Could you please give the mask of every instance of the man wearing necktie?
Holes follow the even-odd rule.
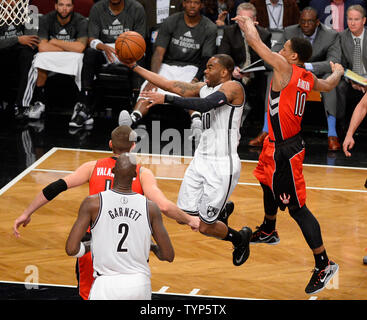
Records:
[[[347,11],[347,20],[348,28],[341,33],[340,34],[340,39],[342,58],[341,63],[345,69],[349,69],[358,74],[366,77],[367,65],[367,36],[366,29],[364,25],[366,21],[366,11],[361,5],[351,5]],[[360,101],[367,88],[345,78],[337,85],[338,101],[337,117],[341,120],[341,128],[344,132],[347,124],[356,104]],[[347,105],[352,107],[345,108]]]

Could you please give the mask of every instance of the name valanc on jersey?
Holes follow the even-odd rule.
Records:
[[[92,239],[92,243],[91,247],[94,272],[94,277],[102,275],[113,275],[137,273],[143,273],[150,277],[150,269],[148,263],[151,241],[151,227],[148,208],[148,200],[143,196],[137,193],[121,193],[114,190],[109,190],[99,193],[100,201],[100,211],[94,223],[91,227]]]

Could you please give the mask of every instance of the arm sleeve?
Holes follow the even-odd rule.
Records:
[[[169,95],[165,95],[165,103],[170,103],[179,107],[186,109],[198,111],[202,113],[210,111],[212,109],[222,106],[227,103],[227,97],[223,92],[217,91],[204,98],[194,97],[185,97],[185,98],[177,96]]]

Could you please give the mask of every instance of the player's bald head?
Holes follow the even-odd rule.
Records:
[[[116,184],[116,182],[123,183],[127,183],[132,181],[135,176],[136,178],[136,158],[133,154],[129,153],[122,153],[117,159],[115,164],[114,171],[114,178]]]

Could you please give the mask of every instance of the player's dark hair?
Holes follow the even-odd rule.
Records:
[[[119,154],[129,152],[133,144],[136,140],[136,136],[135,131],[134,131],[128,126],[124,125],[118,127],[113,130],[111,134],[112,148],[114,153]]]
[[[298,54],[299,61],[303,63],[306,62],[311,58],[312,54],[312,46],[309,40],[302,38],[296,37],[294,37],[290,39],[291,47],[293,51],[294,52]]]
[[[56,5],[57,4],[59,0],[55,0]],[[71,0],[72,4],[74,4],[74,0]]]
[[[232,57],[226,54],[217,54],[213,56],[218,59],[218,62],[228,70],[231,75],[233,71],[235,66],[234,59],[233,61]]]

